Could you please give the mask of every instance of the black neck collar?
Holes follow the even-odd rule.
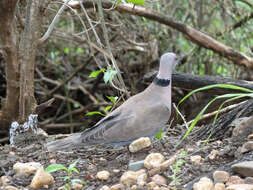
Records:
[[[172,80],[168,79],[160,79],[157,77],[155,77],[153,81],[153,83],[157,85],[162,87],[166,87],[170,85],[170,81]]]

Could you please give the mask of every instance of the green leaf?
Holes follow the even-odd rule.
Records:
[[[84,53],[84,52],[83,48],[77,48],[76,53],[80,54]]]
[[[113,106],[106,106],[105,111],[106,112],[108,112],[111,108]]]
[[[60,170],[66,170],[67,171],[68,170],[64,165],[60,164],[52,164],[48,166],[48,167],[44,170],[49,173],[54,172]]]
[[[76,108],[80,107],[80,105],[76,103],[73,104],[74,108]]]
[[[99,69],[101,70],[93,71],[89,76],[89,78],[96,78],[100,73],[105,71],[105,69]]]
[[[116,70],[108,69],[104,74],[104,78],[103,76],[104,81],[106,84],[110,81],[112,81],[114,77],[117,73],[117,71]]]
[[[69,54],[70,49],[69,48],[65,48],[63,49],[64,53]]]
[[[70,180],[70,176],[66,176],[62,177],[63,181],[66,181]]]
[[[84,115],[88,116],[91,115],[95,115],[99,114],[100,115],[105,115],[98,111],[92,111],[94,112],[89,112]]]
[[[70,168],[69,170],[79,174],[80,173],[78,169],[76,168]]]
[[[118,97],[116,95],[115,97],[111,96],[106,96],[111,102],[115,103],[117,101]]]
[[[75,160],[72,164],[69,165],[68,169],[70,169],[75,168],[76,164],[81,160],[79,159]]]
[[[130,2],[134,4],[140,5],[144,5],[144,0],[126,0],[126,2]]]
[[[155,138],[157,139],[161,139],[162,137],[162,130],[161,130],[156,134]]]

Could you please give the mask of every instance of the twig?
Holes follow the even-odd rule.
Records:
[[[219,111],[219,114],[222,114],[228,112],[237,107],[245,103],[246,102],[248,101],[242,101],[244,102],[239,102],[241,103],[231,105],[224,108]],[[198,121],[199,122],[203,121],[204,120],[208,119],[216,115],[218,111],[214,111],[214,112],[209,113],[202,116]],[[188,126],[195,120],[192,120],[186,123],[184,124],[187,126]]]

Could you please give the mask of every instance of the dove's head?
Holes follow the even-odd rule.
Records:
[[[159,72],[157,76],[159,78],[166,79],[170,79],[171,77],[172,72],[175,67],[179,62],[180,60],[175,53],[168,52],[170,53],[166,53],[162,55],[160,59],[160,63]]]

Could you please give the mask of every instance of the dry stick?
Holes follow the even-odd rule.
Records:
[[[46,129],[51,128],[69,128],[70,124],[68,123],[59,123],[55,124],[51,124],[43,125],[43,128],[48,128]],[[72,123],[71,125],[74,127],[79,127],[84,125],[88,123],[84,122],[82,123]]]
[[[198,122],[208,119],[214,116],[219,112],[219,114],[227,113],[228,112],[236,107],[237,107],[245,103],[247,101],[242,101],[244,102],[239,102],[241,103],[231,105],[224,108],[219,111],[215,111],[204,115],[198,120]],[[192,120],[186,123],[184,124],[187,126],[188,126],[195,120]]]
[[[42,43],[49,38],[49,37],[52,32],[55,25],[59,19],[59,18],[61,15],[64,9],[67,5],[70,0],[66,0],[68,1],[65,1],[57,13],[53,20],[48,28],[48,29],[44,35],[43,36],[43,37],[38,40],[39,45],[40,44]]]
[[[241,52],[234,50],[230,47],[223,44],[211,37],[204,33],[193,28],[192,27],[182,23],[176,22],[171,18],[169,18],[163,15],[153,11],[137,6],[136,5],[133,9],[133,5],[127,4],[121,4],[117,6],[114,9],[120,12],[126,12],[131,14],[145,17],[151,20],[153,20],[159,22],[175,29],[181,32],[189,38],[189,40],[207,49],[210,49],[219,54],[234,62],[236,64],[243,65],[249,68],[253,68],[253,58],[248,56]],[[83,5],[88,8],[94,7],[93,6],[93,1],[89,0],[84,0]],[[103,8],[108,8],[112,7],[112,3],[108,1],[104,0],[102,3]],[[80,6],[76,6],[77,9]]]

